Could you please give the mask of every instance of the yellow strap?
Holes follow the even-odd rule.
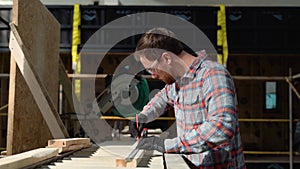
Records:
[[[72,41],[72,68],[75,72],[76,74],[80,73],[81,69],[80,56],[78,52],[78,46],[81,42],[81,34],[79,26],[80,26],[81,22],[80,4],[74,4],[73,21]],[[75,92],[79,100],[80,96],[80,80],[75,80]]]
[[[217,46],[222,48],[222,53],[218,53],[218,58],[217,56],[218,62],[218,63],[222,64],[225,66],[226,66],[228,57],[228,50],[227,35],[226,24],[226,20],[225,5],[221,4],[219,5],[220,9],[218,12],[218,19],[217,23],[220,28],[221,26],[221,29],[218,29],[217,34]]]
[[[78,46],[79,45],[81,40],[80,31],[79,27],[81,23],[80,9],[80,5],[79,4],[75,4],[74,7],[73,20],[73,24],[72,41],[72,61],[73,63],[77,63],[79,61]],[[73,69],[75,70],[74,66]]]

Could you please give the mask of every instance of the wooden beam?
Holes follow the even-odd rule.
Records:
[[[49,96],[49,95],[43,84],[37,75],[32,65],[27,58],[30,58],[30,56],[27,49],[24,45],[22,41],[14,24],[11,24],[11,30],[9,47],[14,58],[24,78],[27,83],[42,114],[54,138],[64,138],[68,136],[68,134],[61,120],[55,107],[53,102]]]
[[[85,144],[90,144],[90,138],[70,138],[68,139],[53,139],[48,141],[48,147],[67,147],[72,145]]]
[[[0,78],[9,78],[9,74],[7,73],[0,73]]]
[[[153,152],[154,151],[150,151],[151,153],[146,153],[146,150],[142,150],[136,149],[138,142],[134,142],[136,143],[132,145],[130,151],[127,151],[127,155],[124,157],[119,158],[121,157],[116,158],[116,167],[134,167],[134,168],[138,166],[138,165],[141,161],[141,160],[145,158],[146,154],[147,154],[149,158]],[[135,154],[129,162],[127,158],[131,155],[133,151],[137,151],[136,152]]]
[[[10,156],[3,158],[0,159],[0,168],[22,168],[33,164],[53,157],[58,155],[58,149],[56,148],[40,148],[38,149],[37,149],[22,153]]]
[[[89,147],[92,145],[90,141],[90,138],[70,138],[68,139],[53,139],[48,141],[48,148],[59,148],[59,153],[65,152],[69,151],[78,150]]]
[[[272,80],[281,81],[286,80],[286,77],[282,76],[233,76],[231,77],[235,80],[257,80],[268,81]]]
[[[68,73],[67,75],[66,69],[61,59],[59,59],[59,77],[60,83],[61,83],[63,88],[63,92],[64,92],[67,99],[70,105],[72,113],[73,112],[75,112],[74,103],[73,104],[73,99],[72,95],[73,97],[72,83],[70,79],[68,77]],[[75,104],[78,104],[79,102],[76,97],[74,99],[76,99]]]
[[[126,159],[122,158],[117,158],[116,161],[116,167],[134,167],[134,168],[138,166],[139,162],[143,159],[145,154],[145,150],[139,150],[137,154],[135,156],[131,161],[127,162]]]

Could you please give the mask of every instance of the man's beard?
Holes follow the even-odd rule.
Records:
[[[165,76],[164,76],[160,79],[167,84],[171,84],[175,82],[174,76],[173,78],[170,74],[166,73]]]

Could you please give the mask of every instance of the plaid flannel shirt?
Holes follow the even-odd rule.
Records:
[[[153,121],[163,113],[168,104],[174,107],[177,127],[177,137],[172,139],[165,139],[165,148],[167,153],[181,153],[195,165],[205,169],[226,168],[235,169],[246,168],[244,158],[241,140],[238,123],[237,98],[236,97],[234,83],[229,73],[224,67],[217,63],[205,59],[207,55],[205,51],[201,51],[196,59],[191,65],[189,69],[180,80],[170,85],[167,85],[146,105],[141,113],[145,114],[148,118],[148,122]]]

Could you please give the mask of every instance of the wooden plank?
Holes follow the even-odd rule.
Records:
[[[74,104],[73,103],[73,99],[76,99],[75,102],[75,104],[78,104],[79,102],[76,97],[73,98],[73,93],[71,80],[68,78],[68,74],[66,73],[66,69],[61,59],[59,59],[59,80],[62,85],[63,89],[63,93],[64,92],[67,99],[69,103],[71,110],[69,111],[75,112]]]
[[[78,150],[85,148],[91,147],[91,145],[90,138],[71,138],[69,139],[53,139],[48,141],[48,146],[46,147],[53,148],[59,148],[59,153],[65,152],[69,151]]]
[[[59,153],[71,151],[78,150],[85,148],[87,148],[91,146],[92,145],[90,142],[89,144],[85,144],[73,145],[66,147],[59,147]]]
[[[124,159],[123,158],[121,159],[116,159],[116,167],[132,167],[134,168],[138,166],[139,164],[145,157],[144,157],[146,153],[145,154],[145,150],[139,150],[138,152],[132,160],[128,162]]]
[[[246,155],[245,158],[245,162],[250,164],[251,163],[261,163],[259,164],[266,163],[279,163],[277,164],[284,163],[289,163],[289,156],[285,155],[284,156],[268,155],[258,155],[254,156]],[[293,163],[296,164],[296,163],[299,164],[300,162],[300,157],[298,156],[294,156],[293,159]]]
[[[55,108],[58,106],[58,87],[59,81],[58,74],[60,30],[60,26],[58,22],[43,4],[37,0],[13,0],[13,17],[12,22],[17,26],[18,32],[22,38],[24,45],[28,50],[29,59],[27,58],[40,80],[43,83],[48,94],[47,99],[51,99]],[[18,153],[41,147],[45,147],[48,140],[53,138],[52,134],[48,125],[44,119],[31,91],[18,67],[17,66],[13,56],[11,57],[9,99],[8,118],[7,149],[9,155]]]
[[[68,147],[72,145],[86,144],[90,144],[90,138],[69,138],[67,139],[53,139],[48,141],[48,147]]]
[[[186,163],[180,154],[164,154],[165,160],[166,165],[168,169],[190,169],[190,168]]]
[[[38,149],[37,149],[22,153],[10,156],[0,159],[0,168],[22,168],[33,164],[39,162],[53,157],[58,155],[58,149],[56,148],[40,148]]]
[[[151,159],[148,161],[150,161],[149,168],[154,169],[161,168],[161,169],[165,168],[164,166],[164,162],[163,155],[162,153],[155,150],[155,152],[154,150],[151,156]]]
[[[124,156],[120,158],[121,157],[116,158],[116,167],[137,167],[140,161],[144,158],[146,157],[144,157],[146,154],[146,150],[143,150],[135,149],[138,143],[139,142],[134,142],[136,143],[132,145],[127,153],[125,157]],[[127,161],[127,159],[134,149],[135,150],[138,152],[134,155],[133,159],[130,160],[132,161]],[[153,152],[152,150],[151,152]]]

